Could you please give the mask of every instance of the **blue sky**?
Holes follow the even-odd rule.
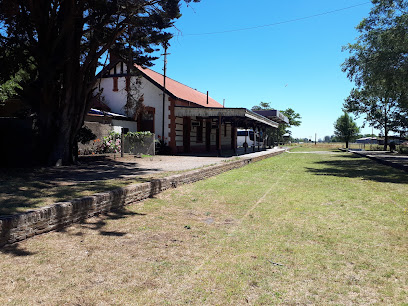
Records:
[[[225,98],[226,107],[244,107],[249,109],[261,102],[270,102],[273,107],[280,110],[291,107],[303,117],[301,127],[292,128],[292,136],[301,138],[305,137],[314,139],[316,133],[318,138],[333,134],[333,124],[340,115],[343,102],[353,85],[342,71],[340,66],[348,56],[348,52],[342,52],[342,46],[354,42],[358,34],[355,28],[364,17],[368,16],[371,6],[370,2],[363,0],[338,0],[334,1],[310,0],[273,1],[269,0],[244,1],[238,0],[204,0],[200,2],[182,6],[182,17],[176,21],[176,35],[170,43],[167,71],[168,76],[202,92],[209,91],[211,97],[222,103]],[[152,69],[162,73],[163,61],[160,58]],[[270,24],[274,25],[239,31],[230,31]],[[366,127],[362,132],[371,134],[371,127]],[[292,22],[285,22],[296,19],[300,19]],[[224,32],[215,34],[204,33]],[[357,123],[362,124],[361,118]],[[336,10],[340,11],[324,14]]]

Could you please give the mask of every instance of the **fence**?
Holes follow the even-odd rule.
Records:
[[[139,155],[143,154],[150,155],[155,155],[155,135],[151,133],[147,132],[143,132],[137,133],[129,133],[123,135],[123,152],[128,154]]]
[[[361,143],[349,143],[349,148],[350,150],[367,151],[384,151],[384,146],[379,144]],[[400,144],[402,145],[396,145],[394,151],[396,151],[402,154],[407,154],[408,152],[408,147],[404,145]],[[391,149],[388,145],[387,150]],[[343,143],[343,148],[345,148],[345,146]]]

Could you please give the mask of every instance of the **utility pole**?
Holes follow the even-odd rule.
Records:
[[[165,129],[165,103],[166,85],[166,73],[167,59],[167,55],[169,55],[167,52],[167,41],[163,43],[164,49],[164,54],[161,55],[164,55],[164,65],[163,72],[164,70],[163,77],[164,75],[163,84],[163,98],[162,117],[162,138],[164,142],[165,137],[164,133]]]

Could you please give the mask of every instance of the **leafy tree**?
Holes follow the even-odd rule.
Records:
[[[366,121],[370,122],[373,127],[384,131],[385,140],[384,145],[384,149],[385,151],[388,141],[388,136],[390,131],[398,131],[405,128],[400,125],[404,121],[400,121],[396,118],[400,118],[401,114],[401,110],[396,101],[392,99],[380,98],[373,94],[368,93],[364,90],[359,90],[353,89],[349,97],[345,100],[344,109],[358,115],[363,113],[366,117]]]
[[[16,72],[14,76],[10,77],[10,79],[0,85],[0,102],[3,102],[18,95],[18,91],[23,89],[22,84],[28,80],[29,79],[29,75],[25,70],[21,69],[20,70]]]
[[[292,108],[288,108],[285,110],[281,110],[280,112],[286,116],[289,120],[289,124],[288,125],[289,127],[294,126],[300,126],[301,122],[300,120],[301,118],[300,114],[295,112]]]
[[[408,45],[408,0],[372,0],[374,5],[368,17],[363,20],[357,27],[360,35],[356,43],[347,45],[344,49],[349,51],[352,55],[343,63],[342,70],[347,73],[348,78],[355,82],[356,86],[345,101],[344,109],[357,115],[366,115],[366,121],[375,127],[384,130],[385,139],[385,150],[389,131],[403,132],[407,130],[408,86],[408,59],[407,55]]]
[[[290,139],[292,133],[290,129],[293,126],[300,126],[301,123],[300,118],[301,120],[300,114],[296,113],[292,108],[287,108],[289,109],[279,111],[288,118],[289,122],[290,123],[285,123],[279,124],[279,127],[277,131],[278,135],[278,139],[282,140],[283,139],[283,135],[288,134],[289,134]]]
[[[289,122],[288,124],[282,124],[282,126],[285,131],[285,133],[287,133],[291,134],[291,130],[287,130],[291,127],[296,126],[300,126],[301,122],[301,118],[300,114],[295,112],[292,108],[288,108],[285,110],[281,110],[280,112],[286,116],[288,118]]]
[[[338,140],[346,142],[346,148],[350,147],[349,146],[349,142],[355,140],[358,135],[360,130],[359,128],[354,121],[352,117],[351,117],[345,112],[343,115],[338,118],[334,124],[335,134],[337,142]]]
[[[287,108],[289,109],[279,111],[288,118],[289,122],[288,124],[284,123],[279,124],[279,126],[276,132],[276,138],[281,141],[283,140],[283,135],[288,133],[291,137],[291,131],[288,129],[293,126],[300,126],[301,122],[300,120],[301,118],[300,114],[296,113],[292,108]],[[252,107],[253,112],[254,111],[261,110],[272,110],[275,108],[272,108],[269,102],[260,102],[260,104]],[[271,129],[267,129],[267,133],[272,137],[273,137],[273,130]]]
[[[37,160],[43,164],[54,165],[70,163],[74,161],[76,135],[83,124],[84,118],[90,106],[96,82],[95,73],[101,58],[109,49],[115,49],[115,53],[125,60],[143,65],[150,65],[155,58],[152,54],[160,44],[166,44],[172,36],[165,30],[172,26],[175,19],[180,17],[180,0],[78,0],[74,1],[54,0],[0,0],[0,67],[0,84],[4,84],[20,70],[30,66],[35,67],[30,73],[30,79],[19,93],[20,98],[30,103],[37,117],[38,143]],[[183,0],[187,2],[200,0]]]
[[[260,104],[252,107],[253,112],[254,111],[261,110],[272,110],[273,108],[271,107],[269,102],[260,102]]]

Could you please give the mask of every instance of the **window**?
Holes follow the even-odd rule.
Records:
[[[248,136],[248,131],[242,130],[238,131],[237,132],[237,136]]]
[[[149,131],[152,133],[156,132],[155,131],[155,119],[154,121],[155,113],[155,108],[151,107],[145,107],[145,111],[139,114],[138,119],[137,118],[138,131]]]
[[[113,77],[113,91],[118,91],[118,77]]]

